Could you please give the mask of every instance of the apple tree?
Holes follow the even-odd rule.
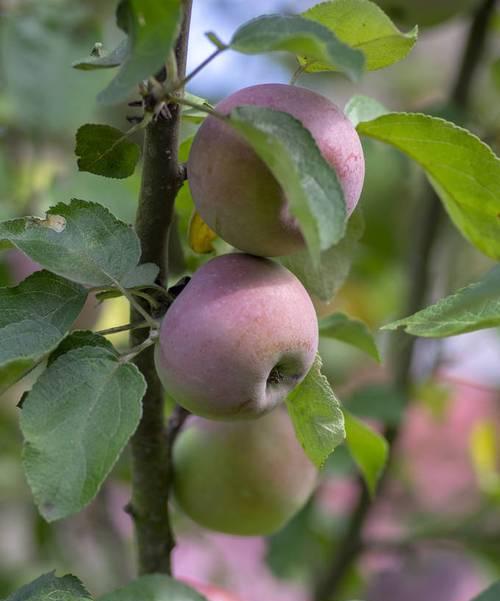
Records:
[[[493,19],[495,1],[440,2],[329,0],[298,14],[266,14],[242,24],[229,39],[207,32],[214,51],[193,71],[187,72],[192,0],[119,0],[115,17],[124,39],[113,49],[98,43],[72,65],[87,81],[105,69],[115,74],[96,98],[100,106],[135,110],[129,129],[105,123],[83,123],[75,133],[75,160],[80,171],[111,179],[126,179],[140,169],[141,186],[134,225],[123,222],[94,198],[73,198],[53,205],[45,214],[10,218],[0,222],[0,243],[15,261],[31,261],[21,278],[0,290],[0,394],[31,373],[33,385],[19,400],[19,419],[24,440],[23,467],[38,511],[49,524],[78,513],[92,502],[127,446],[130,450],[132,489],[127,511],[135,527],[138,579],[99,600],[233,601],[229,593],[172,578],[171,557],[175,544],[170,501],[194,521],[209,530],[242,536],[275,534],[303,509],[315,490],[327,459],[344,440],[360,471],[359,494],[333,562],[318,579],[315,601],[333,599],[361,548],[361,532],[375,495],[384,487],[383,471],[391,466],[400,428],[389,424],[381,434],[344,408],[324,374],[318,348],[320,336],[342,340],[380,361],[380,353],[370,328],[360,320],[328,309],[348,275],[363,229],[361,194],[366,171],[362,140],[375,140],[400,150],[424,172],[427,184],[414,223],[410,287],[402,318],[384,327],[391,331],[387,360],[397,390],[408,404],[414,337],[443,337],[500,325],[500,278],[497,266],[479,281],[426,308],[429,260],[444,214],[470,243],[495,262],[500,259],[500,161],[483,140],[441,115],[391,111],[375,99],[356,93],[343,108],[300,84],[320,73],[359,82],[366,72],[380,70],[404,60],[417,42],[418,27],[404,34],[397,24],[435,25],[459,12],[474,11],[463,59],[448,105],[466,116],[471,86]],[[232,52],[246,56],[278,52],[293,58],[297,66],[290,83],[265,83],[241,89],[215,105],[189,92],[192,80],[221,55]],[[46,573],[9,596],[7,601],[59,599],[81,601],[93,598],[77,576]],[[130,304],[130,320],[119,327],[97,330],[81,317],[118,296]],[[180,278],[176,267],[175,242],[190,252]],[[114,334],[130,332],[127,349],[113,344]]]

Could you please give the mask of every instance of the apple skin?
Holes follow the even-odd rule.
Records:
[[[210,115],[204,122],[195,136],[188,161],[188,180],[196,207],[205,222],[224,240],[235,247],[248,253],[268,257],[286,255],[304,248],[304,240],[296,220],[288,210],[288,204],[281,187],[268,168],[253,150],[231,126]],[[215,109],[226,116],[238,105],[256,105],[289,113],[301,122],[311,133],[325,159],[335,169],[345,196],[348,215],[354,210],[362,190],[365,169],[363,151],[356,130],[338,107],[326,98],[305,88],[281,84],[263,84],[242,89],[219,103]]]
[[[155,354],[156,368],[166,390],[177,403],[196,415],[214,419],[242,419],[254,417],[271,410],[285,398],[307,374],[314,361],[318,346],[318,323],[313,304],[303,286],[293,274],[279,264],[265,258],[233,253],[214,258],[200,268],[174,302],[163,319]]]
[[[417,25],[422,26],[432,26],[437,25],[457,15],[473,8],[478,4],[478,0],[377,0],[377,4],[392,18],[396,21],[410,27]]]
[[[240,598],[235,597],[233,594],[212,585],[203,584],[189,580],[184,580],[185,584],[186,584],[197,591],[207,599],[207,601],[241,601]]]
[[[306,456],[296,437],[290,418],[282,406],[258,419],[245,422],[218,422],[194,417],[189,420],[186,429],[181,432],[174,446],[174,497],[178,505],[193,521],[208,529],[228,534],[243,536],[257,536],[268,535],[280,529],[305,503],[314,489],[317,478],[317,470]]]

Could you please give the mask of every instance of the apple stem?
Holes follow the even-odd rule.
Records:
[[[421,309],[426,300],[431,286],[430,265],[433,249],[439,237],[445,216],[441,203],[431,186],[427,183],[422,199],[418,202],[414,225],[415,238],[409,248],[407,272],[410,288],[406,305],[402,311],[402,315],[410,315]],[[372,499],[362,478],[358,478],[359,496],[348,521],[345,532],[340,541],[335,541],[335,549],[340,549],[338,553],[333,552],[330,564],[315,588],[314,601],[326,601],[336,599],[347,574],[366,546],[362,536],[372,505]],[[450,103],[460,108],[465,113],[468,107],[471,85],[483,54],[490,23],[494,13],[496,0],[484,0],[475,14],[468,33],[455,85],[450,94]],[[402,396],[408,405],[411,400],[411,368],[415,352],[415,338],[401,331],[393,332],[390,349],[394,387]],[[386,470],[380,482],[376,499],[380,498],[388,479],[395,456],[395,451],[403,424],[403,419],[398,425],[385,427],[384,435],[390,446],[390,450]]]
[[[132,497],[128,507],[134,523],[138,552],[138,570],[140,574],[160,573],[171,574],[171,553],[175,545],[169,511],[169,499],[172,477],[171,455],[170,450],[177,431],[166,428],[164,413],[164,393],[155,369],[153,349],[151,345],[135,358],[134,362],[143,374],[147,382],[147,391],[142,402],[143,414],[138,428],[131,441],[132,463]],[[142,248],[142,263],[152,262],[160,266],[159,282],[166,283],[168,279],[167,243],[170,226],[173,219],[175,199],[185,179],[178,161],[181,112],[177,104],[169,104],[169,119],[160,116],[146,127],[144,141],[142,183],[135,226]],[[183,0],[184,19],[175,50],[178,78],[182,80],[185,76],[188,39],[192,0]],[[137,347],[147,339],[149,334],[148,330],[133,330],[131,334],[131,347]],[[138,311],[133,308],[131,322],[138,321]]]

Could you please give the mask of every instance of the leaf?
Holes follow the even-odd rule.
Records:
[[[388,458],[389,447],[385,438],[370,428],[363,422],[344,410],[344,414],[346,434],[346,442],[349,450],[354,460],[360,469],[371,495],[375,495],[376,487],[379,479],[382,473]]]
[[[115,128],[107,125],[97,124],[86,124],[78,129],[76,136],[76,144],[75,153],[78,158],[78,165],[79,171],[87,172],[111,178],[124,179],[133,174],[140,157],[140,149],[137,144],[127,139],[127,135]]]
[[[497,582],[474,598],[472,601],[497,601],[500,597],[500,582]]]
[[[124,223],[116,219],[107,209],[96,203],[73,199],[69,205],[61,203],[50,209],[45,220],[29,217],[0,223],[0,239],[8,239],[32,259],[47,269],[73,281],[96,287],[121,285],[122,280],[128,284],[130,280],[129,273],[137,268],[141,253],[139,241],[134,231]]]
[[[161,69],[175,44],[180,24],[182,13],[181,0],[164,0],[160,3],[156,0],[129,0],[122,4],[120,13],[122,22],[127,21],[126,29],[129,36],[129,51],[123,63],[119,72],[103,92],[99,93],[98,100],[108,105],[126,100],[130,93],[139,82],[155,74]]]
[[[0,391],[2,392],[33,366],[41,358],[55,348],[69,330],[83,308],[88,293],[85,288],[46,271],[33,273],[18,286],[11,288],[0,288]]]
[[[307,56],[308,60],[314,60],[326,64],[329,68],[343,72],[353,79],[358,79],[362,72],[364,64],[364,57],[362,52],[356,50],[341,42],[333,32],[323,25],[314,22],[301,16],[266,15],[251,20],[240,27],[233,36],[229,46],[233,50],[246,54],[257,54],[278,51],[287,51],[297,55]]]
[[[29,584],[24,586],[4,600],[7,601],[86,601],[91,600],[91,596],[78,579],[72,575],[66,575],[59,578],[55,576],[55,571],[41,576]]]
[[[71,67],[81,70],[92,70],[114,68],[121,65],[129,52],[128,41],[126,38],[112,51],[108,53],[103,53],[101,45],[96,44],[90,56],[73,62]]]
[[[370,97],[362,95],[354,95],[348,102],[344,108],[344,112],[355,128],[360,122],[372,120],[389,112],[383,105],[376,100]]]
[[[158,265],[151,263],[144,263],[137,266],[124,276],[121,283],[124,288],[136,288],[145,287],[154,284],[159,274],[160,269]]]
[[[83,509],[95,496],[138,424],[141,416],[141,401],[146,389],[145,380],[137,368],[129,363],[121,363],[108,349],[93,347],[81,347],[70,351],[58,358],[40,377],[24,400],[20,423],[25,442],[23,460],[26,476],[40,513],[49,522],[66,517]]]
[[[500,160],[494,154],[490,148],[471,133],[451,123],[429,115],[405,113],[392,113],[358,125],[358,132],[394,146],[416,161],[426,171],[431,183],[443,202],[452,220],[466,238],[486,255],[496,260],[500,260]]]
[[[395,425],[399,424],[403,416],[406,403],[405,397],[394,387],[387,385],[372,385],[356,389],[350,397],[345,401],[345,405],[351,414],[360,417],[373,419],[381,421],[388,425]]]
[[[494,85],[497,91],[500,90],[500,58],[496,58],[491,65],[491,77]]]
[[[341,313],[335,313],[320,322],[320,335],[324,337],[336,339],[351,345],[363,351],[380,363],[381,359],[374,337],[365,323],[361,321],[353,319],[346,315]]]
[[[213,242],[217,237],[217,234],[204,222],[202,218],[196,210],[194,210],[190,220],[188,232],[188,242],[191,249],[198,254],[207,254],[214,251]]]
[[[98,72],[91,77],[84,77],[81,73],[67,67],[72,59],[86,54],[100,34],[98,18],[89,18],[88,6],[81,3],[65,6],[52,2],[37,1],[19,7],[6,18],[1,18],[2,32],[2,97],[12,110],[14,123],[8,122],[14,128],[20,127],[29,136],[36,134],[40,140],[55,136],[60,140],[61,132],[75,131],[81,123],[91,118],[94,111],[95,96],[106,83],[108,76],[104,71]],[[40,154],[35,164],[40,165]],[[58,168],[62,166],[58,157]]]
[[[481,491],[488,495],[498,497],[500,493],[500,477],[497,465],[498,449],[498,433],[496,425],[493,421],[484,419],[476,422],[470,435],[469,448],[472,465]]]
[[[189,121],[196,124],[203,122],[208,115],[207,112],[190,106],[182,105],[182,119]],[[208,101],[201,97],[195,95],[188,92],[184,92],[184,97],[185,99],[198,104],[204,106],[209,109],[213,109],[214,108]]]
[[[335,171],[323,157],[309,131],[296,119],[289,114],[271,109],[254,106],[241,106],[233,110],[230,115],[230,123],[245,139],[266,164],[282,187],[289,202],[289,209],[298,220],[314,265],[319,262],[320,252],[328,249],[341,240],[345,233],[346,211],[344,196]]]
[[[48,361],[48,367],[61,356],[72,350],[83,347],[100,347],[110,352],[118,358],[118,353],[111,342],[103,336],[88,330],[78,330],[73,332],[65,338],[51,354]]]
[[[331,301],[334,296],[347,279],[358,243],[364,231],[364,221],[361,212],[358,208],[348,220],[346,233],[343,239],[328,250],[321,253],[319,265],[314,265],[307,251],[302,251],[280,258],[281,263],[297,276],[309,293],[326,302]]]
[[[318,354],[313,366],[304,380],[289,394],[286,402],[295,430],[298,439],[311,461],[318,467],[322,467],[329,456],[345,438],[344,419],[340,405],[326,377],[321,374],[322,361]]]
[[[375,3],[368,0],[332,0],[334,1],[320,3],[305,11],[302,16],[326,27],[336,35],[338,39],[353,48],[360,50],[365,58],[365,70],[370,71],[385,68],[405,58],[417,41],[418,31],[417,27],[407,34],[402,33],[389,18]],[[332,70],[330,66],[322,62],[311,62],[309,57],[302,59],[301,63],[307,65],[306,71],[312,72]]]
[[[404,318],[383,327],[383,329],[394,330],[401,327],[409,334],[422,337],[441,338],[493,327],[500,326],[500,266],[496,266],[480,281],[463,288],[451,295],[409,317]]]
[[[283,528],[266,539],[267,546],[266,561],[274,576],[282,580],[297,580],[310,574],[321,566],[326,568],[326,564],[331,542],[321,523],[317,518],[314,502],[310,500]]]
[[[186,585],[166,575],[155,574],[143,576],[124,587],[114,592],[100,597],[98,601],[201,601],[207,601],[204,597]]]

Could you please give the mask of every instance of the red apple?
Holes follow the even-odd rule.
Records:
[[[188,163],[189,183],[197,210],[205,221],[222,239],[239,249],[252,254],[264,256],[277,256],[289,254],[304,247],[304,240],[296,220],[290,213],[284,192],[268,168],[253,150],[231,126],[210,115],[196,133]],[[355,128],[338,107],[325,97],[301,87],[279,84],[263,84],[242,89],[219,103],[215,109],[226,116],[238,105],[255,105],[286,112],[299,120],[312,135],[325,159],[335,170],[344,193],[348,215],[354,210],[362,189],[364,177],[364,159],[361,144]]]
[[[272,409],[288,395],[307,374],[314,360],[318,346],[318,325],[314,307],[305,289],[296,277],[282,266],[270,260],[243,254],[230,254],[214,258],[199,269],[171,306],[161,324],[159,342],[156,349],[156,365],[158,373],[166,389],[176,402],[196,415],[216,419],[225,419],[254,417]]]

